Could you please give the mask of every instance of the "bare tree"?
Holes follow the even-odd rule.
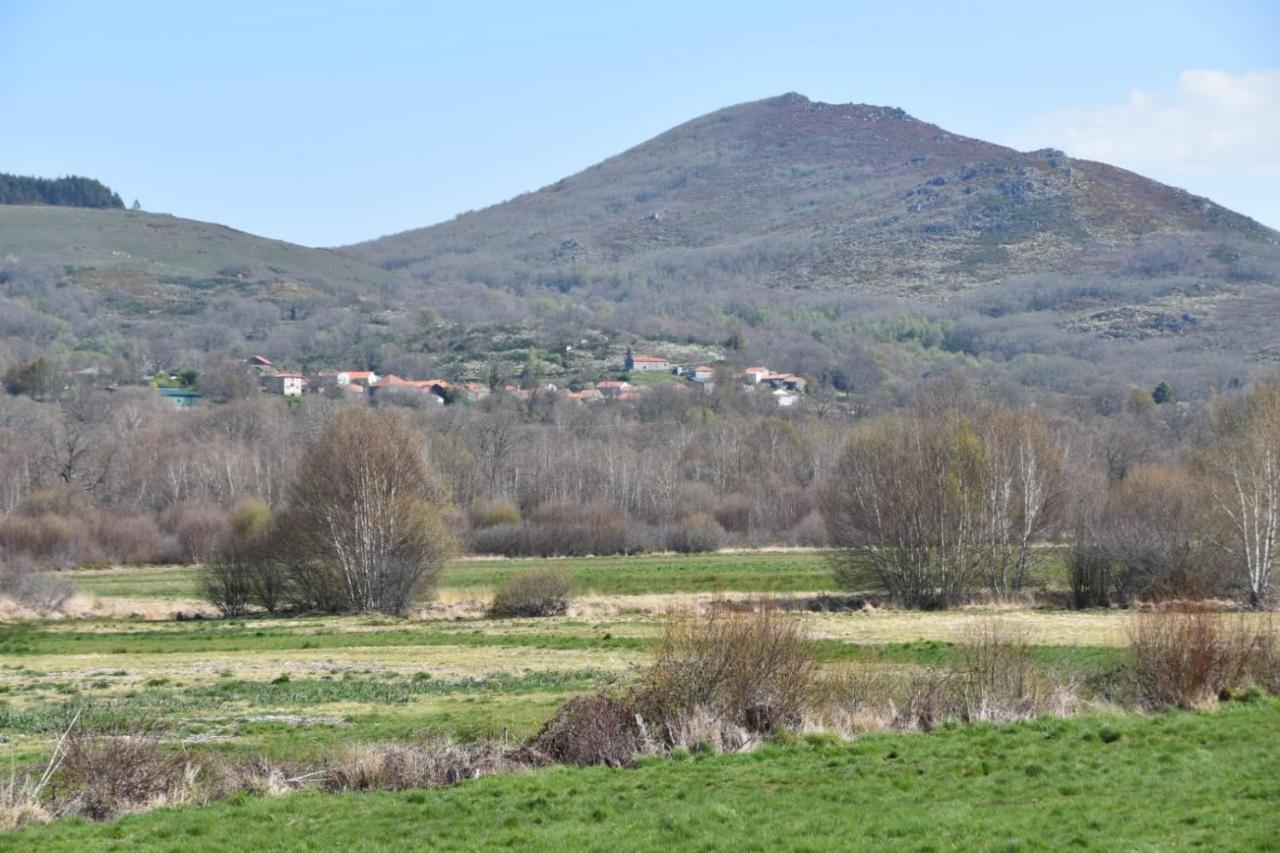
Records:
[[[397,416],[354,409],[343,412],[332,421],[302,459],[292,494],[288,523],[294,538],[303,581],[320,579],[340,592],[345,608],[356,611],[402,612],[416,597],[432,589],[454,544],[442,515],[447,498],[428,465],[420,437]]]
[[[1250,606],[1261,607],[1267,603],[1276,554],[1277,532],[1280,527],[1280,383],[1273,380],[1259,384],[1244,396],[1218,400],[1211,414],[1212,442],[1202,450],[1199,458],[1213,503],[1229,526],[1231,536],[1221,543],[1234,560]]]
[[[851,440],[833,472],[823,500],[823,512],[831,540],[839,549],[834,557],[837,583],[846,588],[854,588],[875,580],[898,602],[910,606],[951,606],[960,602],[980,577],[980,537],[974,509],[982,498],[976,486],[982,459],[980,440],[969,419],[954,412],[910,418],[897,416],[884,418],[863,429]]]

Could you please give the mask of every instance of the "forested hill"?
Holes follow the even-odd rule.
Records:
[[[37,204],[89,208],[123,208],[124,204],[118,194],[96,179],[78,176],[70,176],[54,179],[24,176],[0,173],[0,204],[23,205]]]

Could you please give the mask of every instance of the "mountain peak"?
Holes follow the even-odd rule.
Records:
[[[737,289],[755,286],[946,294],[1023,274],[1052,272],[1075,276],[1119,273],[1140,244],[1162,236],[1191,247],[1196,256],[1222,240],[1274,240],[1278,235],[1244,217],[1187,193],[1103,164],[1075,160],[1052,148],[1026,153],[948,132],[891,106],[824,103],[790,92],[703,115],[546,188],[444,224],[349,247],[358,257],[437,281],[485,282],[499,286],[576,276],[638,276],[659,285]]]

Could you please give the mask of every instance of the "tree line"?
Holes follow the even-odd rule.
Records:
[[[70,176],[52,179],[16,175],[0,173],[0,204],[15,204],[28,205],[37,204],[93,208],[107,208],[124,209],[124,203],[118,194],[96,179],[78,176]]]
[[[981,596],[1020,596],[1041,586],[1046,563],[1065,563],[1073,604],[1120,607],[1157,598],[1229,596],[1257,608],[1271,603],[1280,501],[1280,385],[1270,379],[1201,403],[1130,405],[1101,416],[1086,402],[1050,405],[1000,397],[951,375],[862,409],[812,407],[788,413],[741,392],[694,395],[657,391],[633,405],[583,406],[556,394],[494,395],[478,405],[427,408],[310,396],[294,406],[266,395],[179,413],[148,389],[72,387],[40,400],[25,395],[0,397],[0,549],[8,572],[46,570],[94,563],[187,562],[221,566],[231,607],[398,610],[429,591],[446,555],[456,548],[511,556],[713,550],[724,545],[804,545],[831,549],[834,578],[847,589],[879,589],[904,606],[947,607]]]

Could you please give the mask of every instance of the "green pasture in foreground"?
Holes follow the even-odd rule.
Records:
[[[68,820],[0,837],[0,848],[19,850],[259,851],[341,849],[356,845],[365,850],[444,849],[628,850],[1027,849],[1148,850],[1178,848],[1273,850],[1280,835],[1280,700],[1258,698],[1206,713],[1040,720],[1015,725],[956,727],[929,734],[873,734],[843,744],[817,737],[790,746],[770,745],[750,754],[648,760],[635,770],[557,768],[478,780],[445,789],[346,795],[297,794],[274,799],[243,797],[204,808],[156,811],[100,825]]]

